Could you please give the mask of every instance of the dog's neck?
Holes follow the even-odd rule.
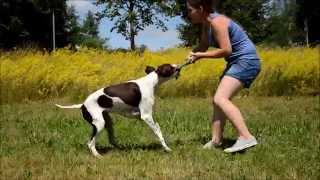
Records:
[[[147,84],[151,87],[155,88],[159,83],[159,79],[158,74],[154,71],[152,72],[151,72],[145,76],[136,80],[140,81],[138,80],[140,80]]]

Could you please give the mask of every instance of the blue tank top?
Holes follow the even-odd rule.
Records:
[[[225,60],[229,63],[238,61],[242,59],[251,60],[259,60],[259,58],[257,54],[255,46],[251,40],[249,38],[245,32],[242,27],[232,20],[230,18],[230,23],[228,27],[230,42],[231,40],[232,52],[230,56],[225,58]],[[217,45],[214,40],[212,32],[212,27],[210,26],[208,34],[209,40],[209,45],[212,46],[217,47]],[[210,18],[213,19],[216,17],[222,15],[216,12],[209,15]]]

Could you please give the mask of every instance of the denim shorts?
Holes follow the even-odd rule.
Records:
[[[220,77],[220,81],[223,77],[224,76],[230,76],[235,78],[241,81],[243,85],[244,88],[248,88],[250,87],[252,83],[258,75],[261,69],[260,60],[258,59],[242,59],[244,60],[239,60],[235,62],[229,62],[226,67],[226,68]]]

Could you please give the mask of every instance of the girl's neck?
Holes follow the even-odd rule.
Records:
[[[209,26],[211,22],[211,20],[210,15],[216,12],[214,9],[211,13],[206,13],[205,17],[204,15],[205,19],[204,17],[203,22],[202,24],[206,26]]]

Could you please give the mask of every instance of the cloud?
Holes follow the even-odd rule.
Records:
[[[67,3],[68,6],[74,6],[76,10],[77,15],[79,15],[81,20],[83,20],[86,15],[88,11],[97,12],[101,9],[97,6],[93,4],[93,1],[83,0],[68,0]]]

